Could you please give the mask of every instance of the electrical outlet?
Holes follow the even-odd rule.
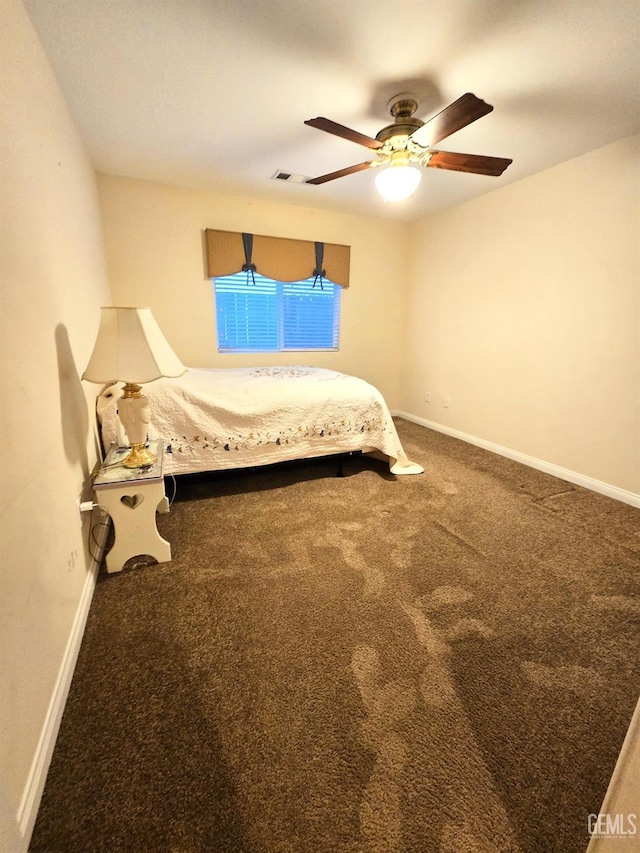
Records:
[[[447,395],[444,398],[444,407],[450,407],[451,403],[451,397]]]
[[[81,496],[76,499],[75,504],[79,519],[80,526],[82,529],[84,520],[85,514],[90,513],[96,505],[94,504],[92,500],[87,501],[83,501]]]
[[[426,391],[424,397],[425,402],[430,403],[431,401],[431,393],[430,391]]]

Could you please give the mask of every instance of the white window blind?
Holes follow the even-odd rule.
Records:
[[[313,278],[298,282],[279,282],[254,273],[239,272],[233,275],[214,278],[218,347],[218,352],[263,352],[297,350],[337,350],[339,343],[340,306],[340,287],[326,280],[314,282]]]

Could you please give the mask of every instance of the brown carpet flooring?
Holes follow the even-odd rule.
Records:
[[[335,463],[327,460],[181,480],[170,514],[158,517],[160,531],[172,544],[173,562],[100,575],[30,850],[51,853],[146,852],[189,853],[487,853],[491,851],[583,852],[588,844],[587,815],[598,812],[637,699],[640,670],[640,511],[400,419],[398,429],[409,457],[426,465],[424,475],[394,478],[385,464],[359,456],[346,461],[344,478],[335,478]]]

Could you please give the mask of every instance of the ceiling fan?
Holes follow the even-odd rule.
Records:
[[[425,167],[445,169],[498,177],[512,163],[511,159],[434,150],[432,146],[492,111],[493,106],[467,92],[426,122],[412,116],[419,106],[413,95],[396,95],[388,104],[394,123],[379,130],[375,138],[370,137],[323,117],[306,120],[305,124],[367,147],[376,153],[377,159],[367,161],[314,178],[307,179],[306,183],[317,185],[369,168],[388,165],[393,168],[381,171],[376,178],[378,189],[385,198],[405,198],[412,194],[420,180],[420,171],[410,166],[410,162]],[[394,192],[391,186],[387,194],[383,189],[385,182],[394,185],[400,182],[401,176],[411,181],[411,189]]]

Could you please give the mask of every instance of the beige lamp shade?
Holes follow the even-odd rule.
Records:
[[[94,349],[82,379],[97,383],[105,383],[118,380],[128,383],[145,383],[164,377],[175,377],[183,375],[187,370],[169,345],[153,316],[150,307],[102,307],[100,324]]]

